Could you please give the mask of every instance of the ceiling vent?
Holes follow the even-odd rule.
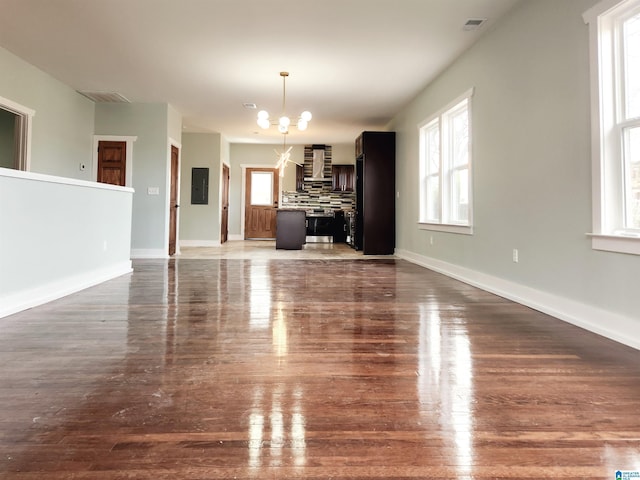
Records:
[[[469,31],[478,29],[485,23],[487,19],[485,18],[473,18],[467,20],[463,27],[463,30]]]
[[[243,107],[247,109],[257,109],[257,105],[254,103],[243,103]]]
[[[132,103],[126,98],[119,93],[111,92],[99,92],[81,91],[77,91],[82,95],[91,100],[97,103]]]

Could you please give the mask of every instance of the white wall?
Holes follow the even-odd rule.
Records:
[[[595,0],[538,0],[521,3],[503,20],[429,86],[395,118],[389,128],[397,130],[397,188],[401,195],[397,202],[397,251],[402,256],[446,272],[625,343],[640,347],[640,298],[637,294],[640,257],[592,250],[586,232],[591,231],[591,189],[588,32],[581,15]],[[418,228],[418,124],[471,87],[476,88],[472,102],[474,234],[470,236],[423,231]],[[513,248],[519,249],[519,263],[512,262]]]
[[[0,317],[46,302],[131,271],[130,248],[132,189],[0,168],[0,268]]]
[[[332,144],[332,164],[356,164],[355,149],[355,137],[354,142],[349,144]]]

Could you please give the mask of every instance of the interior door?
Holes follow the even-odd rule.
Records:
[[[220,238],[221,243],[225,243],[228,239],[228,218],[229,196],[229,186],[230,178],[229,167],[223,163],[222,176],[222,193],[221,216],[221,233]]]
[[[97,181],[101,183],[105,183],[122,186],[126,185],[126,141],[99,141],[98,146],[98,164]]]
[[[169,221],[169,243],[168,254],[171,256],[176,253],[177,233],[177,210],[179,206],[178,203],[178,178],[179,166],[178,162],[179,158],[179,152],[178,148],[172,145],[171,148],[171,170],[170,189],[169,212],[170,216]]]
[[[245,204],[245,239],[275,239],[276,235],[276,214],[278,203],[279,181],[278,170],[269,168],[247,168],[246,173]]]

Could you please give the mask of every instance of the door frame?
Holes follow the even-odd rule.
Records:
[[[103,135],[93,135],[93,148],[92,165],[90,174],[90,178],[95,182],[97,182],[98,170],[98,147],[100,141],[109,141],[126,142],[126,158],[125,183],[125,187],[132,188],[133,168],[133,143],[137,140],[138,136],[125,136]]]
[[[241,164],[242,174],[241,197],[241,233],[240,238],[244,239],[245,237],[246,204],[246,199],[247,169],[256,168],[268,168],[272,169],[275,167],[271,164]],[[278,181],[278,209],[282,204],[283,181]]]
[[[224,174],[225,166],[229,173],[229,181],[227,187],[228,203],[230,200],[230,178],[231,168],[229,164],[224,161],[221,162],[220,175],[219,198],[219,203],[220,207],[219,212],[219,243],[221,246],[224,242],[222,241],[223,237],[222,232],[222,218],[224,186]],[[227,242],[229,239],[228,226],[229,214],[229,210],[227,207]]]
[[[182,147],[181,143],[170,137],[167,145],[166,180],[165,189],[166,195],[165,200],[165,227],[164,250],[165,258],[170,258],[168,254],[170,233],[170,200],[171,178],[171,150],[173,146],[178,149],[178,163],[176,183],[177,192],[176,193],[178,204],[180,204],[181,194],[180,189],[181,183]],[[180,208],[178,208],[176,214],[176,250],[175,255],[180,255],[180,237],[179,233],[180,219]]]

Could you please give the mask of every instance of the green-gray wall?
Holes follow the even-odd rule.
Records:
[[[553,303],[559,316],[620,340],[629,332],[628,326],[640,331],[640,298],[637,293],[640,258],[636,256],[594,251],[587,233],[591,231],[591,181],[589,63],[588,29],[581,14],[594,4],[595,0],[537,0],[522,2],[396,116],[389,128],[397,131],[397,248],[399,254],[426,264],[441,265],[443,270],[459,271],[461,278],[479,278],[476,283],[502,283],[508,296],[519,297],[512,292],[520,289],[532,299],[539,297],[542,305]],[[470,236],[425,231],[418,228],[418,124],[471,87],[475,89],[472,105],[474,234]],[[512,249],[519,249],[519,264],[512,261]],[[640,338],[635,333],[629,343],[640,346]],[[581,309],[592,314],[577,314]]]
[[[35,111],[33,119],[31,149],[31,162],[30,171],[63,177],[90,180],[89,170],[80,171],[80,163],[90,164],[92,157],[94,118],[94,103],[79,94],[69,87],[2,48],[0,49],[0,96]]]
[[[95,135],[137,136],[137,140],[133,143],[132,176],[132,186],[135,191],[133,202],[132,252],[134,256],[160,256],[168,254],[166,249],[168,218],[168,195],[169,153],[170,107],[166,104],[150,104],[106,103],[96,105]],[[159,188],[159,195],[148,195],[148,187]]]
[[[221,164],[221,135],[212,133],[183,133],[182,140],[181,175],[180,224],[180,241],[182,245],[203,246],[220,244],[220,204],[219,200]],[[191,204],[191,184],[193,168],[209,168],[208,204]]]

